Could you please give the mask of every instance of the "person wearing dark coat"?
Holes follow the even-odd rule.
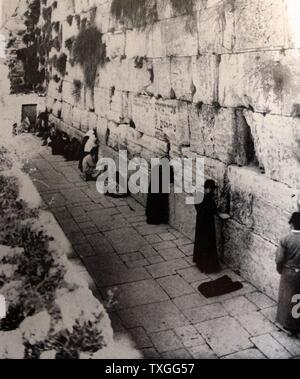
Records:
[[[295,296],[300,294],[300,213],[298,212],[293,214],[290,220],[291,232],[286,237],[281,240],[280,245],[277,251],[276,256],[277,271],[281,276],[281,280],[279,294],[279,299],[277,317],[277,321],[288,331],[292,334],[300,334],[300,317],[296,318],[292,311],[297,304],[295,302]]]
[[[169,196],[170,192],[164,191],[163,180],[167,178],[163,174],[163,169],[161,164],[152,168],[152,177],[155,177],[157,182],[158,191],[154,192],[152,186],[153,183],[150,183],[147,200],[146,211],[147,223],[152,225],[169,224],[169,216],[170,212],[169,207]],[[174,179],[174,174],[172,169],[169,164],[167,168],[170,172],[169,183],[166,183],[170,189],[170,185]],[[169,162],[169,158],[165,158],[165,162]]]
[[[201,272],[209,274],[212,273],[216,273],[220,271],[220,266],[218,256],[216,238],[215,216],[217,213],[217,209],[214,197],[214,192],[217,187],[213,180],[206,180],[204,188],[204,201],[200,204],[196,204],[195,206],[197,213],[196,230],[193,261],[197,265]]]

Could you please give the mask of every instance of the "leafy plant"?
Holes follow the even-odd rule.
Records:
[[[97,74],[97,70],[99,65],[104,65],[105,61],[106,53],[106,47],[102,40],[102,33],[95,26],[91,26],[87,28],[82,30],[81,30],[74,43],[73,49],[73,53],[74,61],[82,67],[84,74],[85,83],[88,88],[93,89],[94,87]]]
[[[133,27],[142,27],[148,24],[152,24],[158,20],[157,4],[155,0],[113,0],[111,6],[111,14],[120,22],[124,24],[128,21],[131,22]]]
[[[82,83],[80,80],[74,80],[73,83],[73,92],[72,92],[76,102],[79,102],[81,97]]]

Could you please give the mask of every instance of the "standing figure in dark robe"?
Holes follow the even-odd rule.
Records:
[[[296,313],[295,315],[297,303],[299,304],[300,284],[300,213],[298,212],[293,214],[290,221],[292,231],[283,239],[282,239],[276,255],[277,270],[281,276],[281,280],[279,294],[279,300],[277,316],[277,320],[286,330],[295,335],[300,333],[300,310],[298,306],[298,316]],[[298,294],[298,300],[295,298]]]
[[[209,274],[212,273],[216,273],[220,271],[220,267],[217,250],[216,236],[215,217],[217,213],[217,209],[214,197],[214,192],[217,187],[213,180],[207,180],[204,187],[204,201],[200,204],[196,204],[195,207],[197,212],[196,231],[194,251],[194,255],[193,260],[197,265],[201,272]]]
[[[161,164],[160,164],[152,168],[152,179],[155,178],[157,190],[153,192],[153,183],[150,183],[147,200],[146,210],[147,224],[153,225],[168,224],[170,211],[169,210],[169,204],[170,186],[174,179],[174,174],[172,169],[169,163],[169,158],[167,157],[162,160],[165,164],[163,168]],[[168,170],[169,175],[166,175],[164,170]]]

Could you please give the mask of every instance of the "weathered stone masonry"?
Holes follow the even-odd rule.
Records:
[[[299,9],[298,0],[200,0],[181,2],[169,0],[136,1],[136,8],[143,7],[137,18],[112,11],[116,1],[98,0],[61,0],[57,1],[42,1],[44,7],[52,6],[53,37],[57,34],[62,38],[60,54],[52,47],[49,57],[65,53],[68,58],[64,76],[52,67],[52,79],[48,87],[47,106],[52,112],[52,121],[75,135],[96,126],[103,143],[113,152],[126,147],[130,154],[148,158],[163,155],[171,144],[171,156],[204,156],[206,160],[206,175],[218,181],[220,204],[233,216],[224,226],[224,257],[228,263],[262,290],[275,297],[277,292],[278,279],[274,265],[274,255],[279,239],[286,231],[289,214],[295,209],[297,191],[300,181],[299,161],[300,113],[300,27],[294,18]],[[82,68],[72,62],[72,55],[67,47],[88,23],[97,27],[102,34],[102,42],[106,44],[106,57],[104,65],[99,66],[94,90],[85,88]],[[171,199],[172,207],[172,224],[193,237],[195,213],[193,209],[184,204],[184,195],[173,195]]]

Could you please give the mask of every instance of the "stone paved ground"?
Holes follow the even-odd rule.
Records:
[[[290,358],[300,356],[300,340],[288,337],[274,322],[276,307],[275,302],[257,290],[230,270],[226,269],[223,273],[243,282],[244,288],[236,293],[208,300],[198,293],[197,288],[201,282],[216,278],[217,275],[202,275],[192,263],[192,242],[170,226],[151,226],[146,224],[144,208],[132,198],[124,199],[111,199],[97,193],[94,183],[86,183],[81,180],[76,163],[65,162],[62,157],[52,156],[47,148],[40,148],[40,141],[30,136],[24,136],[23,141],[28,150],[38,152],[30,164],[31,175],[45,202],[53,213],[72,244],[74,251],[71,261],[77,267],[78,273],[88,280],[99,298],[107,304],[115,332],[129,334],[146,358],[236,358]]]

